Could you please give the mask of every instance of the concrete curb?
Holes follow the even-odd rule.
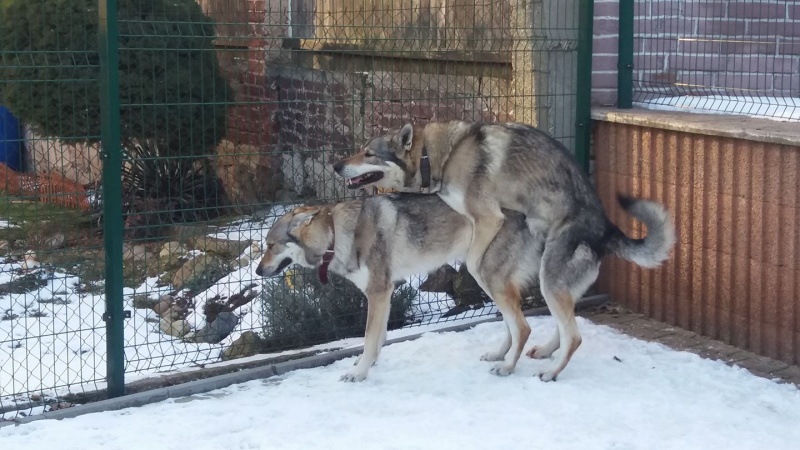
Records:
[[[292,371],[326,366],[342,359],[359,355],[362,351],[362,346],[338,350],[279,363],[274,363],[180,384],[98,401],[73,407],[15,419],[5,422],[0,422],[0,428],[12,425],[20,425],[40,420],[59,420],[94,413],[111,411],[134,407],[138,407],[170,399],[198,394],[257,379],[264,379],[285,374]],[[416,339],[427,333],[457,332],[466,330],[481,324],[502,320],[498,315],[481,320],[464,324],[460,324],[388,340],[386,346]],[[576,310],[581,310],[600,305],[608,301],[608,295],[596,295],[583,298],[576,303]],[[525,316],[540,316],[549,314],[548,307],[540,307],[525,311]]]

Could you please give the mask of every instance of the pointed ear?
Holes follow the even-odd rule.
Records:
[[[308,207],[304,207],[298,209],[295,214],[290,223],[289,228],[290,233],[294,231],[298,228],[302,226],[308,226],[314,218],[321,210],[320,208]]]
[[[401,129],[394,137],[395,141],[406,151],[410,151],[412,147],[413,141],[413,125],[410,123],[406,123]]]

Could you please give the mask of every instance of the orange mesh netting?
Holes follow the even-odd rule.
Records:
[[[26,197],[44,202],[71,208],[76,208],[86,211],[90,209],[89,199],[83,186],[73,181],[67,179],[57,173],[52,172],[40,175],[32,174],[22,174],[14,171],[4,164],[0,162],[0,190],[9,195]]]

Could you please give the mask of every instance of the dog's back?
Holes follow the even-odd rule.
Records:
[[[406,277],[410,275],[428,272],[447,262],[465,259],[473,227],[469,219],[452,209],[437,194],[393,193],[366,197],[357,221],[355,235],[360,237],[357,244],[361,252],[368,251],[371,257],[389,259],[393,277]],[[522,285],[534,283],[538,277],[539,264],[544,244],[544,238],[529,231],[523,215],[508,209],[505,213],[507,218],[496,239],[490,246],[481,265],[515,280]]]
[[[452,209],[437,195],[406,193],[395,193],[365,197],[356,225],[355,234],[359,251],[369,253],[369,266],[388,264],[394,280],[416,274],[430,271],[449,261],[462,259],[466,253],[472,230],[469,220]]]

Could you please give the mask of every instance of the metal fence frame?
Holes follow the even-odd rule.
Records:
[[[792,3],[773,0],[754,0],[750,2],[721,1],[710,4],[701,0],[679,0],[667,2],[652,0],[619,0],[619,18],[617,107],[629,110],[634,102],[650,107],[745,115],[795,121],[800,119],[800,38],[794,30],[800,26],[800,13]]]
[[[126,394],[125,322],[130,316],[130,311],[125,310],[123,251],[123,193],[122,172],[124,161],[120,111],[121,107],[119,70],[120,42],[120,29],[117,14],[119,0],[98,0],[100,79],[102,145],[103,239],[103,251],[105,255],[104,292],[105,298],[104,311],[95,311],[105,324],[106,370],[106,397],[118,397]],[[589,171],[590,118],[593,0],[575,0],[574,6],[576,15],[577,31],[576,47],[567,48],[567,52],[576,51],[574,122],[565,127],[572,130],[570,138],[574,137],[574,150],[580,165]],[[547,36],[537,38],[543,47],[535,51],[544,52],[564,52],[563,44],[570,39],[565,39],[549,48]],[[558,5],[557,0],[543,0],[535,3]],[[553,28],[559,33],[565,33],[565,28],[561,25]],[[357,101],[353,98],[353,108],[357,107]],[[527,33],[537,30],[522,30]],[[9,412],[6,405],[3,412]]]

